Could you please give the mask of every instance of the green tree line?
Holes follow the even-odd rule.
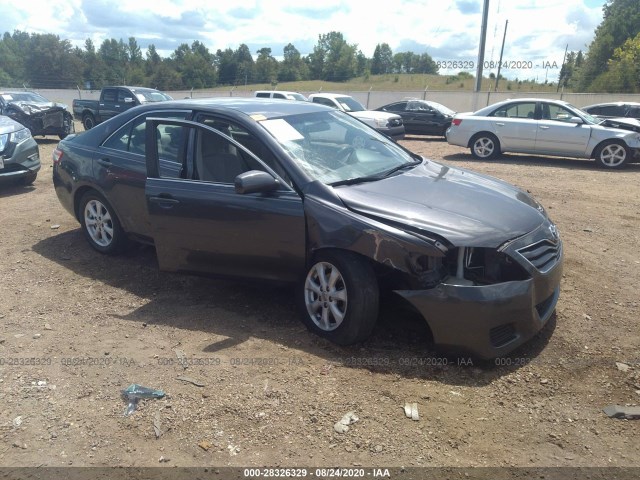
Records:
[[[394,54],[387,43],[377,45],[373,57],[368,59],[354,44],[349,44],[338,31],[320,35],[311,53],[304,57],[291,42],[283,48],[281,60],[275,58],[271,48],[265,47],[255,51],[255,57],[246,45],[242,44],[235,50],[229,48],[212,53],[202,42],[196,40],[190,45],[183,43],[166,58],[162,58],[151,43],[144,54],[135,38],[106,40],[98,47],[88,38],[82,49],[53,34],[43,34],[15,31],[5,32],[0,42],[0,86],[39,88],[85,88],[98,89],[105,85],[122,84],[151,86],[163,90],[200,89],[224,85],[236,85],[285,82],[305,80],[347,81],[355,77],[385,73],[414,73],[437,74],[438,70],[435,61],[426,53],[401,52]]]
[[[603,9],[603,20],[595,31],[594,39],[585,54],[581,51],[569,53],[561,71],[560,84],[578,91],[589,92],[630,93],[640,93],[640,0],[608,0]]]

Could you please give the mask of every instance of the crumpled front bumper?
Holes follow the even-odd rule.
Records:
[[[483,359],[495,358],[510,352],[530,339],[543,328],[553,313],[559,297],[563,263],[562,242],[556,237],[556,258],[550,266],[541,271],[523,257],[519,258],[519,252],[525,249],[527,243],[535,244],[550,241],[542,239],[540,231],[515,243],[504,250],[524,267],[532,275],[529,279],[488,285],[467,286],[444,282],[429,290],[397,290],[396,292],[412,304],[424,317],[432,332],[435,344],[471,353]]]

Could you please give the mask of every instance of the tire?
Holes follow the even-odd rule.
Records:
[[[105,200],[103,196],[93,190],[84,194],[80,200],[79,209],[79,216],[82,229],[84,234],[92,248],[104,254],[113,255],[121,252],[127,246],[128,241],[118,219],[109,203]]]
[[[26,175],[20,180],[22,184],[23,185],[27,186],[32,185],[35,181],[37,177],[37,172],[33,172]]]
[[[96,124],[93,114],[89,113],[85,113],[82,118],[82,123],[85,130],[89,130],[95,126]]]
[[[630,150],[628,148],[623,142],[614,140],[605,142],[599,146],[594,154],[595,160],[598,166],[609,169],[617,169],[624,168],[631,156]]]
[[[483,132],[475,135],[470,142],[471,153],[475,159],[487,160],[494,159],[500,152],[500,143],[496,136],[490,133]]]
[[[372,268],[367,262],[355,254],[342,251],[329,251],[317,255],[299,286],[298,299],[303,321],[311,331],[339,345],[348,345],[362,341],[370,335],[377,320],[379,304],[379,290],[376,278]]]

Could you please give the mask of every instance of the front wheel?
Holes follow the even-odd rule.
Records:
[[[372,331],[378,316],[379,292],[376,278],[372,268],[366,261],[352,252],[323,252],[315,258],[301,286],[301,291],[298,295],[303,321],[311,331],[335,343],[342,345],[349,345],[366,339]]]
[[[626,145],[619,141],[610,141],[599,146],[595,153],[595,160],[598,165],[605,168],[614,169],[624,168],[630,156],[630,152]]]
[[[487,160],[495,158],[500,152],[500,143],[496,136],[490,133],[480,133],[473,137],[471,141],[471,153],[476,159]]]
[[[80,202],[80,220],[83,232],[92,247],[99,252],[106,254],[115,254],[120,252],[125,247],[127,240],[124,232],[112,208],[106,200],[96,192],[92,191],[84,194]]]

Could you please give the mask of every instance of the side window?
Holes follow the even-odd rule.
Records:
[[[427,104],[420,102],[408,102],[407,107],[407,111],[410,111],[426,113],[433,113],[432,109]]]
[[[274,93],[273,96],[273,98],[280,99],[286,99],[286,96],[280,93]]]
[[[256,97],[261,98],[269,98],[269,93],[267,92],[257,92],[256,95]]]
[[[115,102],[117,97],[116,98],[117,94],[115,89],[104,89],[103,92],[102,100],[106,102]]]
[[[409,110],[407,102],[399,102],[391,105],[387,108],[385,109],[386,111],[397,112],[402,112],[406,110]]]
[[[106,140],[103,147],[130,153],[141,156],[145,156],[146,136],[146,117],[154,117],[183,119],[187,117],[188,112],[150,112],[133,120],[122,127]],[[158,150],[161,161],[161,176],[178,176],[184,162],[184,156],[186,136],[182,127],[167,125],[158,125]],[[164,175],[162,165],[168,165],[174,174]]]
[[[121,89],[119,89],[118,92],[118,100],[116,100],[120,103],[124,103],[125,99],[125,98],[129,97],[132,98],[133,96],[131,93]]]
[[[627,113],[627,117],[630,117],[640,119],[640,107],[633,107],[632,109],[631,107]]]
[[[624,106],[610,105],[609,106],[601,107],[600,111],[600,115],[616,117],[620,116],[624,116]]]
[[[499,117],[513,118],[524,119],[533,119],[535,116],[536,103],[519,103],[513,104],[506,105],[500,108],[493,112],[490,116]]]
[[[240,167],[240,171],[234,175],[232,181],[221,183],[233,183],[233,179],[240,173],[250,170],[265,170],[263,166],[253,158],[252,154],[274,171],[286,184],[293,185],[289,177],[272,152],[253,134],[237,123],[201,114],[195,120],[217,130],[237,142],[249,152],[237,146],[222,137],[218,139],[210,139],[211,145],[205,145],[205,154],[214,149],[214,143],[218,144],[217,149],[222,153],[230,153],[236,157],[235,164]],[[235,168],[229,167],[228,170],[235,174]],[[231,162],[228,156],[224,161]],[[224,168],[218,164],[218,169]],[[203,168],[207,168],[203,161]],[[207,180],[200,177],[201,180]]]
[[[320,97],[314,97],[313,100],[314,103],[317,103],[334,108],[338,108],[337,107],[331,100]]]
[[[195,167],[193,173],[193,179],[209,182],[218,183],[233,184],[236,176],[242,173],[252,170],[264,170],[258,163],[250,157],[246,158],[241,154],[236,146],[222,135],[208,130],[197,130],[195,142]]]
[[[542,117],[546,119],[565,122],[569,122],[572,117],[575,116],[572,112],[561,106],[557,105],[549,104],[548,107],[548,117],[546,116],[547,108],[544,109],[545,113]]]

